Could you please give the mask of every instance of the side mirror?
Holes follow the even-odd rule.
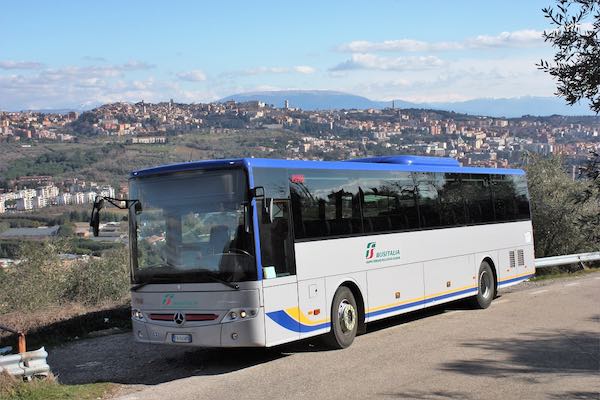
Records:
[[[263,188],[261,185],[250,190],[250,195],[251,199],[260,199],[264,198],[265,194],[264,186]]]
[[[90,221],[90,225],[92,228],[93,234],[96,238],[99,234],[100,216],[100,210],[103,208],[104,204],[104,199],[100,198],[97,198],[94,202],[91,216]]]

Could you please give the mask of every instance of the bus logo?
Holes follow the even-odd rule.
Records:
[[[367,264],[377,263],[389,261],[398,260],[401,258],[400,253],[400,249],[396,248],[392,248],[376,249],[376,242],[369,242],[366,247],[365,260]]]
[[[367,244],[367,248],[366,252],[365,257],[367,260],[371,259],[375,256],[375,252],[376,242],[371,242]]]
[[[174,297],[174,294],[165,294],[163,297],[162,304],[167,306],[172,304],[172,301]]]

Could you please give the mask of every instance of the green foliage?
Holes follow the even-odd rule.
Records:
[[[572,105],[585,98],[590,101],[590,108],[597,113],[600,112],[600,0],[557,0],[556,9],[549,7],[542,10],[545,16],[550,22],[553,28],[543,33],[546,42],[550,42],[555,49],[556,53],[552,63],[542,60],[538,66],[557,80],[557,95],[564,98],[568,104]],[[581,27],[586,23],[591,25],[590,29]]]
[[[4,180],[10,180],[15,179],[21,176],[32,175],[46,175],[57,176],[66,172],[79,170],[101,159],[101,153],[93,149],[83,151],[77,149],[72,151],[62,151],[46,153],[41,155],[34,159],[24,159],[14,160],[4,174]]]
[[[79,263],[68,271],[66,282],[69,290],[64,294],[67,300],[76,302],[91,306],[100,304],[106,301],[113,301],[122,300],[128,293],[130,284],[129,271],[129,263],[127,254],[124,248],[110,250],[104,253],[102,258]]]
[[[129,273],[126,249],[122,247],[106,251],[102,257],[70,262],[61,261],[59,254],[69,251],[69,241],[55,240],[38,243],[27,243],[20,249],[22,262],[2,271],[0,282],[0,314],[11,312],[28,312],[53,306],[59,306],[68,302],[77,302],[88,305],[98,305],[104,302],[126,299],[129,289]]]
[[[591,152],[585,167],[581,168],[583,182],[586,184],[584,191],[578,194],[575,203],[583,207],[592,207],[600,204],[600,154],[596,152]],[[578,220],[580,228],[592,243],[600,243],[600,212],[583,216]]]
[[[18,257],[21,253],[22,241],[17,239],[9,239],[7,240],[0,240],[0,258],[8,258],[13,259]],[[40,244],[36,242],[31,242],[30,245],[34,246]]]
[[[30,382],[25,382],[16,379],[5,373],[0,373],[0,399],[11,400],[91,400],[100,399],[110,391],[112,385],[107,383],[101,383],[78,385],[61,385],[52,377],[41,380],[34,380]]]
[[[597,250],[597,242],[592,240],[588,234],[580,229],[579,221],[583,218],[587,218],[600,213],[600,207],[596,204],[590,204],[584,205],[575,203],[577,196],[585,190],[586,182],[573,181],[563,169],[561,159],[557,157],[545,158],[533,157],[527,168],[528,183],[531,200],[531,209],[535,243],[536,257],[543,257]]]

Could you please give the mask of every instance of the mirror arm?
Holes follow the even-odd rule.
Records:
[[[117,208],[125,210],[130,208],[132,206],[139,202],[139,200],[135,199],[120,199],[108,197],[101,196],[97,196],[96,199],[95,203],[100,199],[106,200],[106,201]],[[123,201],[125,204],[125,206],[122,205]]]

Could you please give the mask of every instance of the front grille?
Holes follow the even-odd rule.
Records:
[[[174,314],[153,314],[155,313],[151,314],[150,313],[149,317],[151,320],[162,321],[173,321],[174,319]]]
[[[218,318],[218,315],[214,314],[185,314],[185,317],[186,321],[210,321],[214,320]]]

